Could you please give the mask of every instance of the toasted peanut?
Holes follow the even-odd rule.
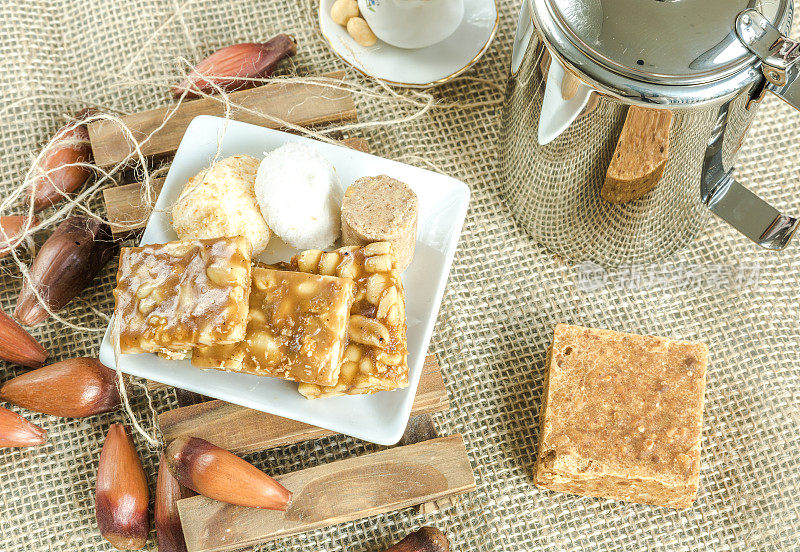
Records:
[[[313,357],[316,351],[316,345],[309,341],[303,341],[300,347],[299,354],[309,358]],[[306,373],[310,375],[310,370],[306,369]]]
[[[268,287],[268,282],[259,278],[255,278],[257,279],[253,279],[252,285],[258,290],[262,292],[266,291]]]
[[[358,302],[365,298],[366,294],[366,289],[360,286],[355,289],[354,299],[356,303],[357,302]]]
[[[365,257],[370,257],[374,256],[381,255],[391,254],[391,246],[390,242],[374,242],[364,246],[363,250]]]
[[[372,46],[377,42],[377,38],[366,21],[360,17],[352,17],[347,22],[347,30],[351,37],[360,45],[366,47]]]
[[[365,269],[369,272],[390,272],[393,268],[393,260],[390,254],[366,257],[364,264]]]
[[[327,275],[331,276],[336,274],[336,268],[339,262],[339,255],[335,252],[325,252],[321,257],[319,265],[320,269],[319,273],[323,275]]]
[[[206,274],[211,282],[219,286],[227,286],[235,284],[245,279],[245,270],[242,268],[234,266],[228,266],[210,265],[206,270]]]
[[[380,317],[385,319],[387,323],[393,326],[397,325],[401,322],[403,318],[402,311],[402,302],[398,301],[389,307],[385,317]]]
[[[388,353],[384,351],[379,351],[376,356],[376,360],[381,363],[385,364],[389,366],[396,366],[401,364],[403,360],[403,355],[396,353]]]
[[[190,253],[197,245],[191,241],[176,241],[165,244],[163,248],[165,252],[172,256],[183,257]],[[201,246],[200,251],[200,255],[204,260],[208,254]]]
[[[145,283],[141,284],[137,289],[135,294],[138,299],[142,299],[148,296],[152,291],[158,287],[158,281],[152,281]]]
[[[316,283],[311,281],[302,282],[296,286],[296,291],[297,295],[304,297],[312,294],[317,291],[318,287]]]
[[[340,263],[338,269],[338,275],[339,277],[355,279],[358,275],[359,271],[352,256],[346,256]]]
[[[140,313],[145,316],[150,313],[154,309],[158,302],[155,298],[151,297],[143,297],[138,303],[137,307]]]
[[[359,370],[359,364],[355,362],[348,362],[350,361],[342,363],[339,379],[340,382],[352,382],[356,376]]]
[[[266,354],[271,351],[273,352],[278,350],[278,346],[273,337],[268,332],[256,332],[249,338],[249,346],[253,349],[262,351]]]
[[[389,331],[384,325],[377,321],[360,315],[351,315],[348,326],[350,339],[355,342],[378,347],[386,346],[390,339]]]
[[[372,361],[369,357],[364,357],[359,364],[359,368],[362,374],[367,375],[371,372],[373,364]]]
[[[288,331],[294,324],[293,315],[297,308],[296,303],[287,299],[277,304],[273,312],[272,321],[275,326],[280,326],[284,325],[289,326]]]
[[[352,361],[355,362],[359,360],[361,356],[361,351],[359,347],[354,344],[348,344],[344,352],[343,358],[348,361]]]
[[[315,384],[303,383],[298,383],[298,390],[301,394],[309,399],[313,399],[318,398],[322,395],[323,389]]]
[[[148,320],[148,324],[152,325],[153,326],[162,326],[166,324],[167,324],[167,319],[165,317],[159,316],[151,316]]]
[[[297,264],[300,271],[307,272],[315,272],[323,253],[321,250],[308,250],[300,253],[297,257]]]
[[[377,319],[386,319],[392,306],[396,305],[399,301],[397,290],[395,286],[391,286],[383,295],[380,300],[376,314]]]
[[[342,26],[346,26],[350,18],[357,17],[359,14],[359,8],[356,0],[336,0],[331,9],[330,15],[334,22]]]
[[[381,301],[381,297],[386,287],[386,282],[385,278],[382,274],[378,273],[368,277],[366,285],[366,293],[365,297],[368,302],[374,305],[379,305]]]
[[[238,287],[232,289],[229,293],[229,297],[231,301],[238,304],[244,302],[244,297],[245,289]]]

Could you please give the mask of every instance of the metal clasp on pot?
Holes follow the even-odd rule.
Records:
[[[783,249],[789,242],[798,227],[798,219],[781,213],[733,178],[733,169],[727,170],[723,166],[722,153],[724,137],[728,122],[729,104],[724,104],[720,108],[716,125],[709,141],[704,160],[701,182],[701,197],[709,209],[759,245],[768,249]],[[761,60],[763,73],[768,84],[756,88],[759,92],[753,101],[759,101],[766,89],[773,92],[794,107],[800,110],[800,85],[796,63],[800,57],[800,43],[786,37],[757,10],[749,9],[739,13],[735,23],[735,28],[740,41]]]
[[[800,109],[800,90],[795,89],[798,73],[796,63],[800,57],[800,43],[785,36],[765,17],[755,9],[749,9],[741,12],[736,19],[735,27],[738,38],[746,47],[762,61],[762,71],[769,84],[768,89],[795,107]]]

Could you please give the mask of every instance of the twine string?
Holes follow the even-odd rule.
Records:
[[[140,198],[148,213],[154,210],[157,197],[153,181],[169,169],[168,165],[156,168],[151,167],[143,148],[168,125],[188,97],[188,91],[183,91],[166,110],[163,120],[145,136],[137,135],[126,123],[124,115],[111,107],[89,103],[96,110],[79,122],[64,116],[68,122],[33,156],[21,183],[0,199],[0,214],[19,212],[21,203],[27,217],[18,233],[12,236],[0,225],[3,243],[11,246],[8,253],[19,271],[23,285],[28,286],[42,307],[55,322],[76,332],[101,333],[105,328],[76,323],[50,308],[33,278],[19,246],[24,243],[32,256],[34,234],[54,227],[75,213],[105,223],[118,232],[138,228],[145,220],[113,221],[91,207],[94,199],[106,189],[122,182],[125,171],[132,170],[141,185]],[[371,76],[358,80],[293,74],[260,78],[241,78],[255,86],[313,85],[322,99],[348,92],[356,102],[378,101],[394,108],[393,115],[373,120],[348,122],[317,129],[307,128],[271,114],[244,105],[215,83],[219,76],[209,72],[201,73],[189,59],[176,58],[177,65],[190,74],[194,72],[211,84],[209,91],[192,90],[193,95],[218,103],[225,121],[218,137],[217,148],[211,164],[221,159],[223,139],[233,114],[245,114],[279,128],[329,143],[337,143],[336,136],[408,123],[419,119],[436,110],[471,109],[499,104],[500,99],[492,98],[500,85],[477,77],[459,77],[453,82],[470,83],[474,96],[484,90],[489,98],[460,102],[446,102],[438,99],[431,90],[408,89],[398,90]],[[89,162],[77,162],[43,170],[44,161],[57,149],[85,144],[82,140],[67,135],[79,125],[99,123],[112,126],[123,135],[131,152],[111,167],[99,167]],[[133,378],[125,378],[119,367],[119,321],[114,317],[112,336],[118,385],[123,407],[134,429],[152,449],[157,449],[162,441],[151,397],[145,386],[137,384],[146,394],[153,430],[149,431],[141,424],[131,406],[126,385]],[[121,74],[114,75],[114,86],[148,88],[167,94],[178,79],[173,75],[160,79],[137,79],[130,76],[134,65],[143,60],[147,49],[156,40],[146,40],[142,48],[132,53]],[[47,180],[58,193],[58,202],[36,226],[32,224],[34,213],[33,202],[25,199]],[[54,172],[70,166],[88,169],[92,175],[78,191],[69,193],[59,190],[53,180]],[[155,32],[162,32],[172,24],[181,27],[196,58],[200,57],[183,16],[193,0],[174,4],[174,11]],[[86,101],[77,97],[41,92],[33,99],[79,105]],[[423,157],[406,156],[405,160],[430,166]],[[0,117],[14,109],[16,102],[0,109]],[[100,318],[107,322],[108,316],[103,314]]]

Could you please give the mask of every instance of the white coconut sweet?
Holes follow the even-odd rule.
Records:
[[[262,213],[271,230],[288,244],[298,249],[325,249],[333,245],[339,237],[341,229],[340,213],[341,191],[335,170],[331,163],[311,147],[298,143],[288,143],[266,154],[259,167],[255,183],[255,194]]]

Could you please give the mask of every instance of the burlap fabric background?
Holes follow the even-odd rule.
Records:
[[[692,246],[659,265],[607,272],[561,262],[531,241],[514,223],[498,192],[499,107],[489,106],[467,109],[435,110],[417,121],[365,131],[375,153],[419,164],[429,163],[471,185],[473,198],[431,348],[440,358],[453,410],[435,418],[442,433],[464,433],[479,488],[453,508],[424,519],[408,509],[263,545],[260,550],[379,551],[424,522],[446,529],[456,550],[584,551],[605,550],[796,550],[800,541],[800,379],[800,319],[798,299],[800,244],[782,253],[761,252],[716,218]],[[558,321],[707,341],[711,348],[705,416],[702,482],[696,506],[683,511],[580,498],[539,490],[531,482],[545,351]],[[60,124],[59,116],[93,103],[127,112],[161,105],[168,99],[164,90],[123,81],[167,76],[177,72],[175,55],[195,60],[221,45],[288,32],[300,38],[297,70],[317,73],[342,66],[316,33],[315,16],[306,3],[289,0],[176,2],[165,0],[4,1],[0,21],[0,182],[7,190],[17,184],[31,156]],[[107,424],[126,419],[121,413],[72,422],[33,414],[25,415],[49,430],[50,440],[43,448],[0,451],[0,550],[111,550],[97,532],[93,511],[94,475]],[[800,170],[800,115],[771,98],[760,112],[741,155],[740,179],[757,186],[768,199],[797,213]],[[284,472],[374,450],[373,446],[340,436],[250,456],[269,472]],[[501,0],[501,25],[493,47],[470,74],[503,84],[519,0]],[[57,359],[96,354],[100,334],[72,331],[52,322],[33,331]],[[110,313],[111,264],[96,287],[65,311],[71,322],[103,326],[101,313]],[[443,101],[500,100],[501,92],[469,82],[455,82],[435,92]],[[14,268],[6,258],[0,285],[3,310],[10,313],[20,284]],[[358,99],[361,120],[401,114],[403,109],[376,99]],[[175,405],[172,391],[152,396],[158,411]],[[147,399],[141,391],[134,396],[135,411],[147,422]],[[154,485],[156,455],[144,453],[145,467]],[[15,376],[20,369],[5,365],[0,380]]]

